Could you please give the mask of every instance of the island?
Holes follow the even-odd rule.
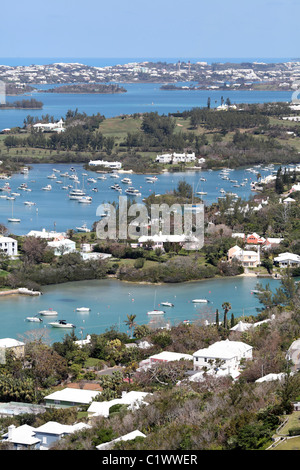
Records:
[[[0,109],[42,109],[43,107],[43,103],[33,98],[32,98],[28,100],[24,99],[19,101],[11,102],[13,103],[8,102],[1,104],[0,105]]]
[[[60,93],[67,94],[65,93],[75,94],[73,93],[80,94],[110,94],[121,93],[125,93],[128,91],[124,87],[120,87],[115,84],[111,84],[107,85],[96,83],[91,83],[85,84],[79,84],[65,85],[45,90],[40,90],[40,92],[45,93]]]

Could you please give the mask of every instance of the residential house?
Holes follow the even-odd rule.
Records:
[[[26,236],[28,237],[33,236],[39,238],[50,240],[57,239],[62,239],[66,237],[66,233],[62,232],[61,233],[53,231],[49,231],[44,228],[40,231],[36,230],[31,230]]]
[[[138,429],[127,434],[113,440],[109,442],[104,443],[97,446],[96,447],[97,450],[110,450],[112,447],[113,449],[114,444],[120,441],[127,441],[136,439],[137,437],[146,438],[146,435],[139,431]]]
[[[12,444],[14,450],[39,450],[40,446],[40,440],[35,437],[35,428],[26,424],[18,427],[14,425],[10,425],[8,428],[8,432],[2,435],[2,441]]]
[[[11,350],[17,358],[21,358],[24,357],[25,351],[25,343],[22,342],[11,338],[2,338],[4,339],[0,339],[0,359],[5,360],[5,354],[3,355],[7,349]],[[2,351],[2,356],[1,354]]]
[[[274,257],[274,262],[278,264],[280,268],[285,268],[290,266],[295,267],[296,267],[300,266],[300,256],[292,253],[287,252],[285,253],[281,253],[276,257]]]
[[[248,235],[245,241],[247,245],[248,244],[257,245],[261,245],[265,243],[266,239],[265,238],[260,236],[256,233],[251,233],[253,234]]]
[[[63,239],[59,240],[55,240],[47,243],[49,247],[54,249],[54,252],[55,256],[59,256],[65,254],[76,252],[76,242],[69,239]]]
[[[156,160],[156,162],[160,163],[169,164],[185,163],[189,163],[195,161],[196,157],[194,152],[189,154],[187,153],[178,153],[174,152],[170,154],[157,155]]]
[[[148,359],[144,360],[139,363],[139,368],[140,370],[149,368],[157,362],[164,363],[175,361],[186,360],[193,360],[193,356],[188,354],[176,353],[178,352],[163,351],[163,352],[150,356]]]
[[[260,265],[260,253],[253,250],[244,250],[238,246],[236,244],[235,246],[229,249],[228,251],[227,258],[228,256],[228,261],[231,262],[235,259],[239,261],[242,265],[244,267],[256,267]]]
[[[69,407],[87,405],[91,403],[101,392],[97,391],[86,390],[69,388],[64,388],[64,389],[54,392],[48,395],[44,398],[46,406],[51,407]]]
[[[18,244],[17,240],[13,239],[14,238],[8,237],[0,236],[0,251],[2,251],[8,256],[13,258],[17,256],[18,252]]]
[[[248,360],[252,359],[252,353],[253,347],[245,343],[238,341],[232,341],[228,340],[219,341],[206,348],[200,349],[193,354],[194,366],[194,371],[208,370],[211,369],[225,371],[226,374],[235,376],[239,372],[242,360]]]
[[[109,417],[110,410],[112,406],[117,405],[127,405],[129,410],[133,410],[137,409],[142,405],[146,404],[145,399],[150,393],[135,391],[131,391],[129,392],[123,392],[121,398],[113,399],[108,401],[96,402],[98,401],[93,401],[87,410],[89,418],[97,416]]]
[[[115,169],[113,170],[121,169],[122,167],[122,163],[117,161],[110,161],[112,162],[101,160],[93,160],[89,161],[89,166],[102,166],[109,169]]]

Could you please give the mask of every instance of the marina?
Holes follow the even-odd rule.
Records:
[[[164,194],[177,188],[179,182],[184,180],[192,186],[196,198],[200,196],[205,204],[210,204],[227,195],[247,199],[253,195],[252,184],[257,181],[257,172],[264,170],[264,177],[276,173],[277,166],[272,166],[257,168],[248,168],[218,171],[189,171],[172,173],[168,172],[156,175],[131,174],[130,178],[126,177],[122,178],[123,194],[121,186],[117,184],[111,185],[111,178],[104,175],[96,177],[95,172],[84,169],[82,164],[73,165],[72,171],[69,164],[57,164],[54,173],[53,164],[33,164],[28,172],[15,174],[7,181],[0,183],[0,195],[6,194],[4,198],[0,197],[0,223],[6,223],[8,218],[18,223],[10,223],[10,229],[13,235],[26,235],[29,231],[43,229],[61,231],[66,231],[70,229],[87,232],[98,218],[96,212],[99,205],[109,202],[118,202],[120,194],[138,202],[142,202],[147,197],[152,194]],[[54,174],[67,175],[71,176],[64,186],[48,184],[48,176]],[[233,183],[229,180],[223,180],[223,175],[230,173],[231,178],[244,184],[233,190]],[[30,190],[30,202],[26,191],[17,192],[18,188]],[[7,195],[15,193],[14,201],[7,200]],[[85,175],[94,180],[84,184]],[[147,183],[150,177],[153,184]]]

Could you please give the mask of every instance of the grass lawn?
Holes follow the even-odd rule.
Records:
[[[297,436],[286,440],[285,441],[274,448],[270,449],[271,450],[277,450],[282,451],[287,450],[291,451],[292,450],[300,450],[300,437]]]

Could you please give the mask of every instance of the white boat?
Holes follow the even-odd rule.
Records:
[[[165,311],[161,310],[151,310],[153,311],[148,311],[147,314],[150,315],[161,315],[165,314]]]
[[[45,316],[54,316],[58,315],[58,312],[51,309],[47,309],[49,310],[43,310],[38,312],[40,315]]]
[[[207,195],[207,192],[203,191],[199,191],[197,192],[196,193],[196,194],[201,195]]]
[[[195,299],[191,301],[194,303],[206,303],[210,302],[206,299]]]
[[[125,191],[126,194],[134,196],[141,196],[141,192],[139,190],[132,187],[128,187]]]
[[[56,179],[57,178],[55,174],[52,174],[47,177],[49,179]]]
[[[42,188],[42,190],[47,191],[51,191],[52,190],[52,186],[50,184],[46,185],[46,186]]]
[[[91,309],[87,307],[78,307],[80,308],[76,308],[76,311],[81,312],[89,312]]]
[[[83,190],[79,189],[72,189],[69,194],[69,198],[72,199],[78,199],[78,200],[85,196],[86,194]]]
[[[21,220],[16,218],[8,218],[8,222],[17,223],[21,222]]]
[[[17,223],[19,223],[21,220],[18,218],[14,218],[13,215],[13,199],[12,201],[12,217],[10,218],[8,218],[8,222]]]
[[[156,182],[158,178],[155,176],[151,177],[146,177],[145,180],[146,178],[146,182],[150,183],[154,183]]]
[[[88,196],[84,196],[78,199],[79,204],[80,203],[89,204],[92,202],[92,197]]]
[[[35,202],[27,201],[26,201],[25,200],[24,205],[31,206],[36,205],[36,203]]]
[[[89,230],[86,223],[85,223],[80,227],[76,227],[76,230],[79,232],[83,232],[87,233],[90,232],[90,228]]]
[[[100,180],[106,180],[107,179],[106,176],[102,175],[104,176],[98,176],[97,179]]]
[[[32,317],[26,317],[26,320],[30,322],[42,322],[44,321],[40,318],[36,316]]]
[[[170,307],[174,307],[174,304],[170,302],[161,302],[161,305],[164,306]]]
[[[132,180],[129,178],[126,177],[122,179],[121,182],[125,184],[132,184]]]
[[[51,322],[48,324],[55,328],[76,328],[76,326],[70,323],[68,323],[64,320],[59,320],[56,322]]]
[[[111,176],[109,177],[114,178],[119,178],[119,175],[115,173],[113,173],[109,175]]]

